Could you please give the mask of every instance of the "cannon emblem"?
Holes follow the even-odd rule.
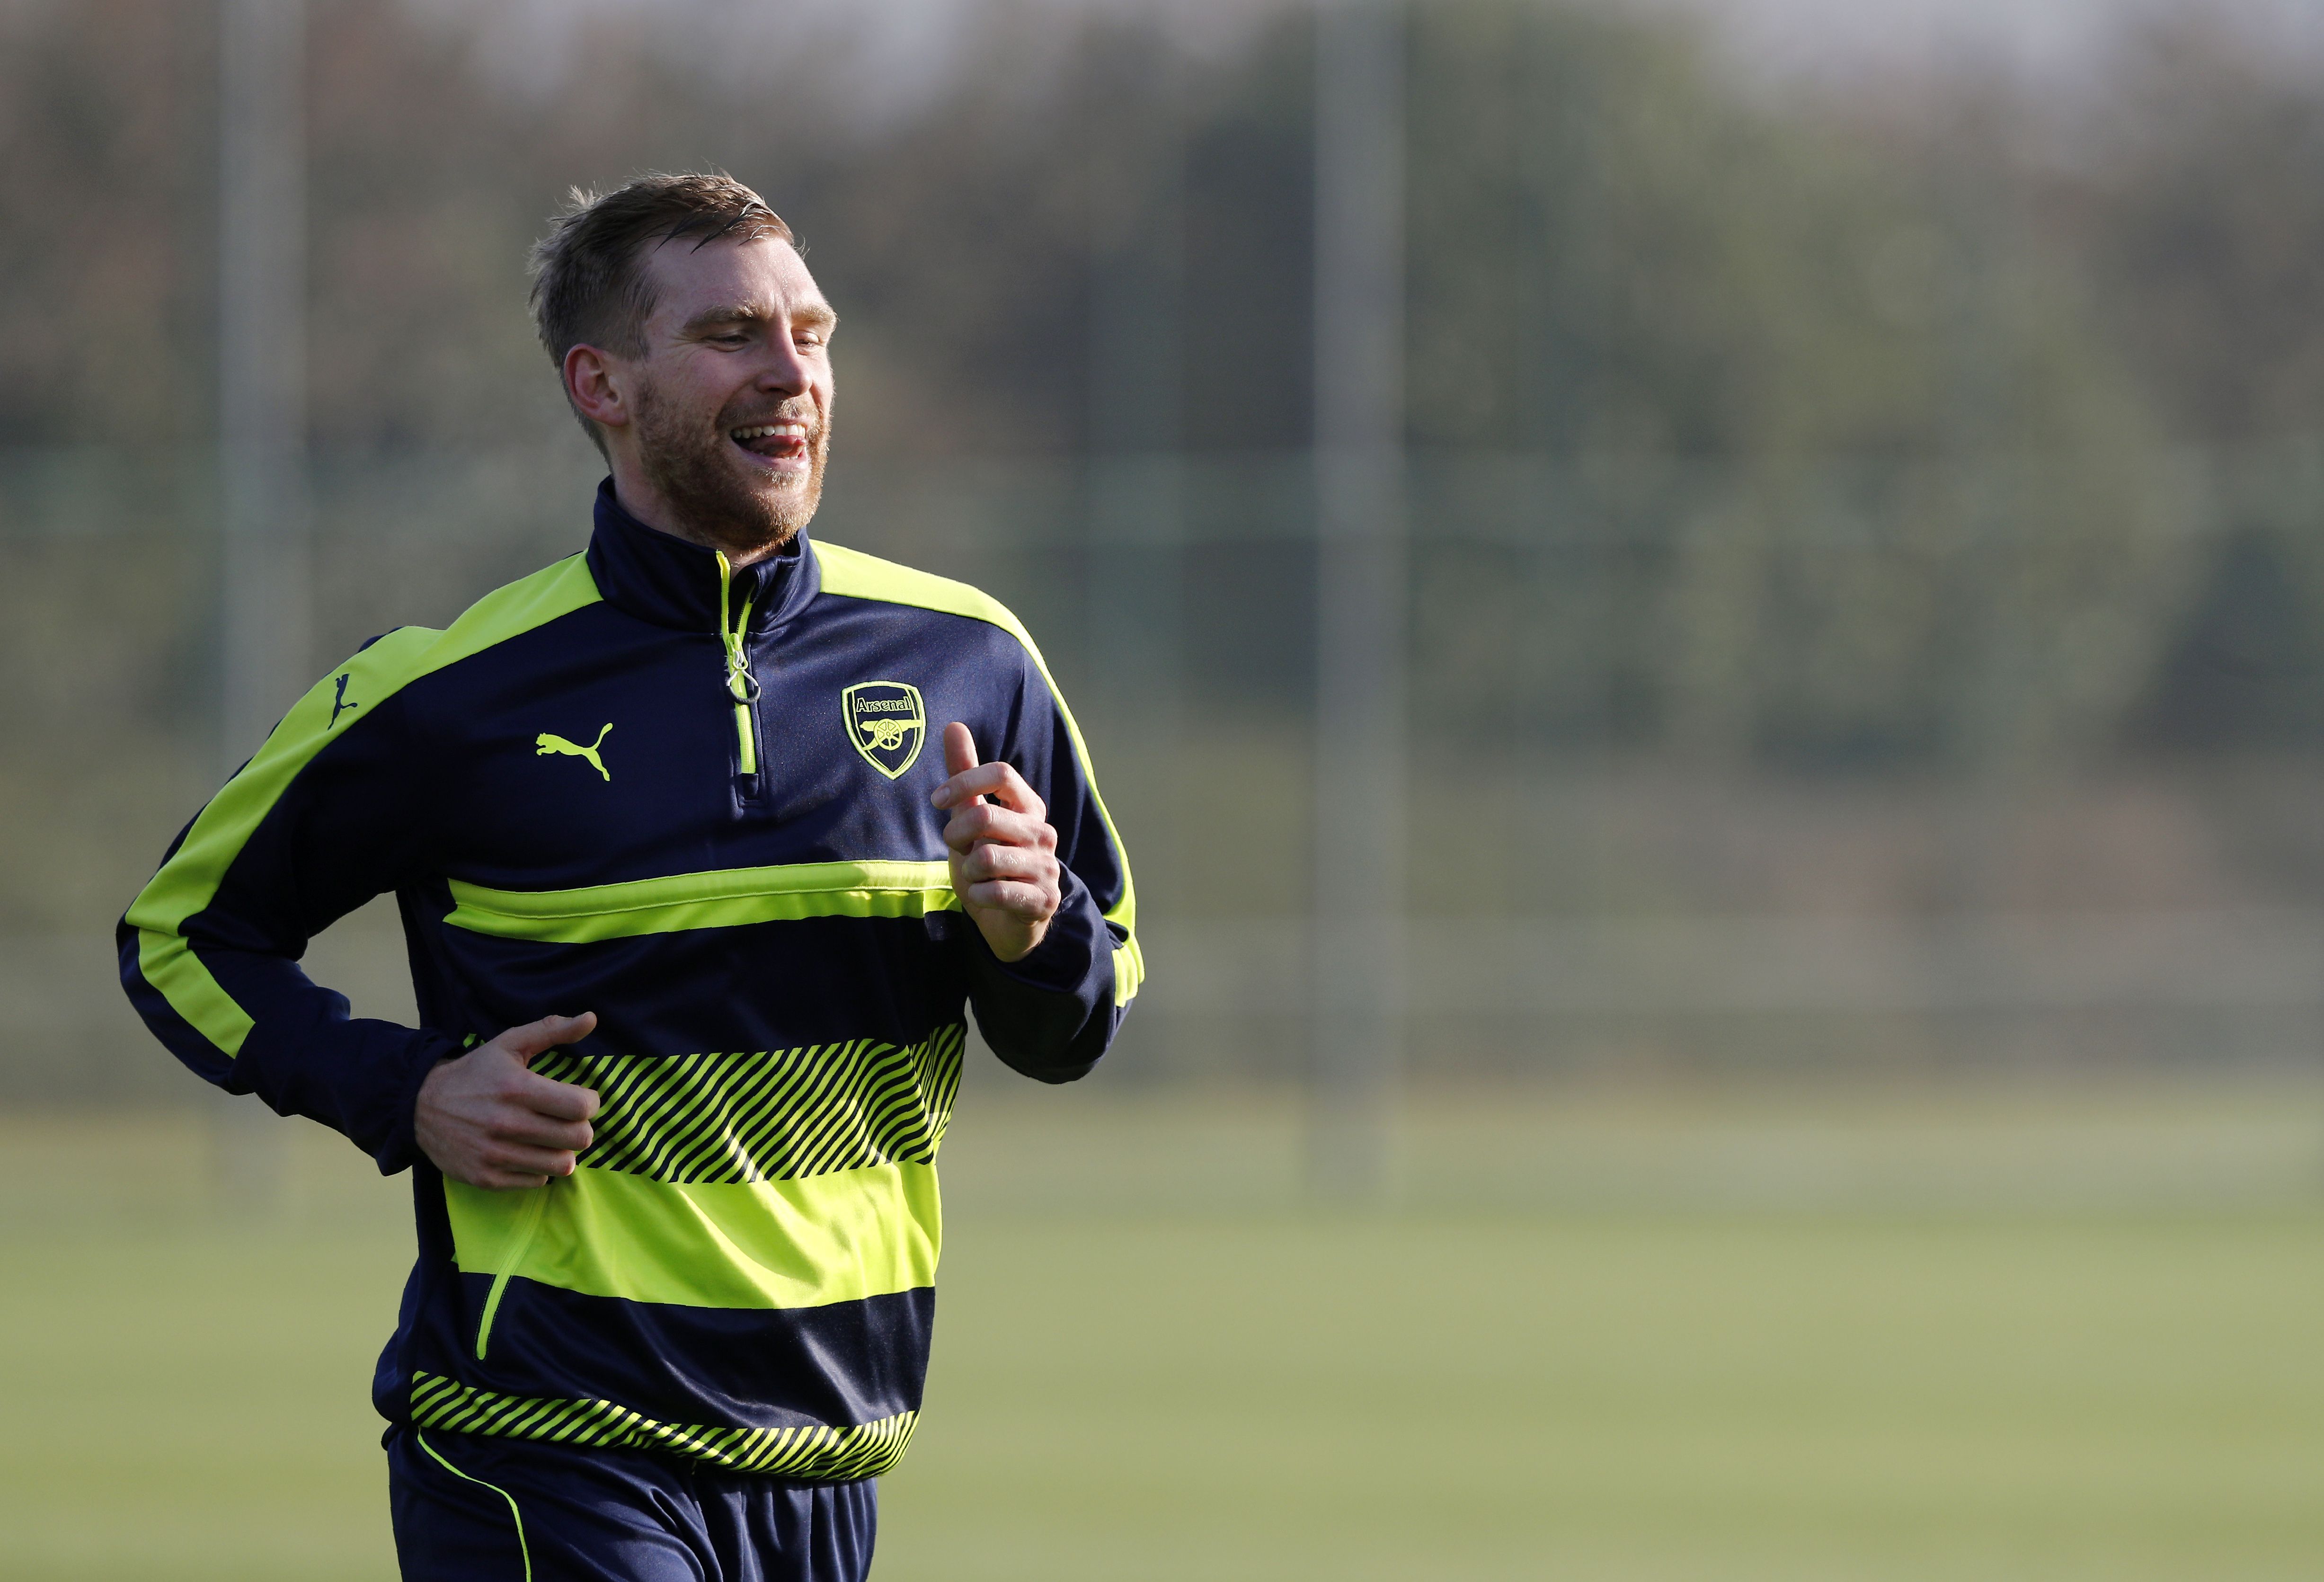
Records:
[[[902,749],[910,732],[919,728],[919,721],[894,717],[874,717],[859,721],[859,727],[869,739],[874,752],[897,752]]]

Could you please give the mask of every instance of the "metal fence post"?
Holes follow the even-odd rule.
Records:
[[[219,372],[219,470],[221,493],[219,772],[222,779],[252,753],[308,680],[312,622],[305,444],[305,36],[303,0],[223,0],[220,12]],[[220,1106],[215,1139],[220,1183],[228,1202],[250,1211],[265,1208],[281,1197],[287,1141],[277,1119],[253,1100]]]
[[[1397,0],[1319,0],[1315,68],[1314,433],[1317,518],[1317,624],[1314,826],[1310,1183],[1322,1197],[1352,1202],[1379,1198],[1388,1188],[1393,1108],[1405,1032],[1406,670],[1404,423],[1404,13]]]

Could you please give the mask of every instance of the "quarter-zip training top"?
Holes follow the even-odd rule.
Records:
[[[921,1402],[941,1229],[934,1164],[959,1076],[966,1006],[1002,1060],[1047,1082],[1084,1076],[1104,1051],[1141,977],[1130,877],[1074,725],[1031,641],[1008,610],[970,587],[800,536],[778,555],[742,568],[629,517],[604,485],[589,549],[487,596],[443,631],[402,627],[374,641],[317,684],[178,838],[117,931],[124,986],[157,1037],[201,1077],[341,1130],[389,1171],[412,1169],[420,1254],[374,1385],[391,1421],[585,1445],[637,1447],[800,1479],[872,1476],[899,1457]],[[535,1071],[595,1089],[604,1103],[575,1174],[530,1191],[487,1191],[445,1179],[412,1141],[418,1087],[439,1060],[548,1013],[597,1013],[590,1036],[537,1059]],[[936,731],[954,718],[1033,786],[1056,831],[1064,901],[1041,946],[1016,964],[1001,964],[958,907],[931,791],[945,776]],[[418,1028],[359,1018],[298,967],[310,937],[376,894],[396,893],[417,990]]]

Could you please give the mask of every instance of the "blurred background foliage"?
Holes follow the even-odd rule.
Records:
[[[2313,264],[2324,230],[2324,92],[2310,62],[2198,13],[2116,28],[2086,73],[2062,84],[1962,56],[1811,80],[1753,78],[1683,14],[1509,0],[1433,0],[1409,11],[1408,236],[1416,913],[1423,918],[1959,917],[2313,911],[2324,853],[2310,811],[2324,740],[2324,338]],[[523,250],[567,190],[654,168],[719,165],[756,184],[795,225],[844,318],[839,446],[825,532],[993,587],[1029,618],[1084,709],[1141,855],[1141,889],[1188,971],[1157,974],[1156,1026],[1227,1016],[1130,1064],[1289,1070],[1286,1024],[1236,962],[1291,958],[1305,899],[1305,715],[1310,690],[1310,14],[1255,4],[1200,29],[1157,7],[961,6],[940,42],[879,56],[876,21],[844,10],[687,4],[564,8],[317,0],[309,14],[309,427],[319,597],[317,668],[386,624],[445,619],[479,589],[576,543],[591,465],[523,316]],[[0,843],[0,925],[31,941],[97,933],[214,777],[215,36],[208,10],[147,0],[14,1],[0,22],[0,532],[8,666],[0,794],[17,838]],[[1503,1006],[1530,1034],[1421,1014],[1421,1061],[1554,1068],[1563,1056],[1684,1061],[1751,1041],[1730,1025],[1656,1023],[1645,990],[1626,1032]],[[2105,1032],[2016,1043],[2308,1058],[2319,1008],[2279,987],[2252,1032],[2153,1034],[2153,1005],[2120,1004]],[[1107,489],[1167,477],[1169,509],[1110,546]],[[1188,803],[1225,785],[1236,818],[1197,824]]]

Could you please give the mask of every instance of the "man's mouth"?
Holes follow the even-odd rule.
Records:
[[[773,422],[742,426],[729,430],[730,439],[769,469],[779,473],[805,473],[809,462],[807,425],[804,421],[780,421]]]

